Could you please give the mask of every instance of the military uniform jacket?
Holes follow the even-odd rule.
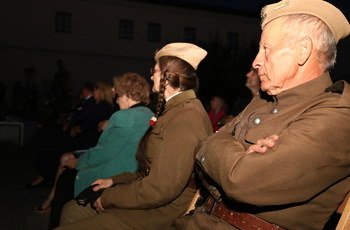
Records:
[[[252,101],[232,122],[225,126],[217,133],[209,137],[204,141],[196,155],[200,168],[200,173],[205,185],[219,202],[224,200],[233,210],[255,214],[268,222],[277,224],[287,229],[301,229],[305,230],[322,229],[326,221],[337,208],[350,189],[350,90],[349,85],[343,81],[338,82],[333,85],[328,73],[320,77],[272,97],[265,99],[260,95],[256,96]],[[254,153],[250,154],[244,153],[250,145],[273,134],[279,135],[276,146],[263,154]],[[226,229],[236,229],[232,227]]]
[[[170,99],[165,105],[165,109],[163,113],[159,118],[150,135],[148,141],[148,155],[151,161],[151,167],[148,177],[140,178],[139,172],[131,173],[124,173],[111,177],[114,183],[123,182],[127,184],[119,185],[105,190],[101,197],[102,205],[107,212],[121,220],[130,226],[134,229],[147,229],[154,230],[165,226],[169,226],[176,218],[184,213],[188,207],[196,191],[195,189],[185,187],[193,174],[195,158],[194,151],[200,140],[203,139],[212,133],[212,128],[208,115],[200,101],[196,97],[192,89],[181,93]]]

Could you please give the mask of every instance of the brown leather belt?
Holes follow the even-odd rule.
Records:
[[[213,214],[221,219],[238,228],[242,230],[285,230],[285,229],[277,225],[268,222],[252,214],[246,213],[242,213],[231,210],[227,208],[223,202],[217,203],[213,197],[209,195],[204,205],[205,209],[209,214]]]
[[[194,178],[190,178],[190,180],[189,180],[187,185],[186,186],[186,187],[194,189],[198,189],[198,186],[195,179]]]

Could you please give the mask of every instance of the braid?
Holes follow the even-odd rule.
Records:
[[[150,126],[143,137],[141,139],[139,143],[137,152],[136,153],[136,158],[139,164],[139,169],[141,173],[141,176],[145,177],[148,175],[151,168],[151,162],[148,157],[147,150],[148,143],[148,139],[153,128],[154,127]],[[155,113],[156,118],[159,118],[164,110],[165,100],[164,95],[166,78],[161,76],[158,97],[158,104],[156,110],[156,115]]]
[[[165,77],[161,77],[160,82],[158,97],[158,104],[156,110],[156,118],[159,118],[164,110],[165,100],[164,96],[165,88],[165,83],[166,79]]]

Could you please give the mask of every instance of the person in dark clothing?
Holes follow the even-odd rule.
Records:
[[[81,98],[81,104],[77,107],[75,112],[70,116],[68,117],[67,122],[63,125],[62,130],[65,131],[70,131],[71,128],[85,121],[93,109],[95,104],[96,104],[96,101],[93,95],[94,91],[94,84],[89,83],[85,83],[81,90],[80,96]]]
[[[93,83],[87,82],[82,87],[79,94],[79,101],[71,115],[64,119],[60,119],[60,121],[50,125],[44,125],[40,127],[40,132],[30,144],[27,148],[30,153],[37,155],[45,149],[49,148],[56,142],[61,138],[69,135],[71,128],[83,122],[87,119],[96,104],[93,94],[95,85]],[[44,181],[43,177],[39,175],[30,183],[26,184],[26,188],[36,188],[45,184],[49,184],[51,181]],[[38,156],[35,164],[36,166],[40,165],[39,158]]]
[[[98,125],[101,121],[108,120],[109,118],[115,111],[113,104],[113,98],[110,84],[103,82],[96,82],[94,92],[94,97],[96,101],[88,115],[78,114],[80,118],[75,120],[74,125],[70,122],[67,126],[64,132],[62,132],[43,143],[38,152],[37,161],[38,170],[39,174],[32,183],[27,185],[28,188],[33,188],[45,183],[52,183],[55,179],[57,169],[59,160],[62,153],[72,151],[79,149],[88,149],[96,144],[100,134],[98,130]],[[35,208],[39,212],[45,211],[50,205],[43,204]],[[49,203],[49,201],[45,203]]]

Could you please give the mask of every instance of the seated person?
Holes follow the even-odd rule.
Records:
[[[46,124],[44,125],[40,124],[40,128],[38,133],[28,145],[28,153],[35,155],[38,155],[41,150],[47,148],[47,143],[50,143],[58,138],[62,135],[70,134],[71,128],[79,124],[85,120],[89,115],[92,111],[96,103],[93,94],[95,85],[92,83],[86,82],[79,91],[79,95],[77,96],[76,103],[72,112],[65,114],[60,114],[58,120],[53,124]],[[27,188],[36,188],[41,186],[45,183],[42,177],[36,179],[26,185]],[[48,184],[53,181],[47,181],[47,185]],[[34,163],[35,166],[37,163]]]
[[[192,230],[197,229],[204,230],[223,229],[227,230],[248,229],[264,229],[321,230],[329,218],[336,210],[350,189],[350,115],[350,85],[345,81],[332,82],[329,72],[335,62],[337,42],[350,34],[350,25],[346,18],[337,8],[325,1],[315,0],[288,0],[266,6],[262,11],[262,31],[259,51],[252,65],[256,69],[261,80],[261,93],[253,98],[251,102],[240,114],[214,134],[202,141],[196,149],[197,171],[203,184],[203,189],[209,193],[203,205],[196,208],[192,215],[178,218],[170,229]]]
[[[103,126],[105,126],[96,146],[85,151],[76,151],[62,154],[60,166],[57,172],[56,179],[57,185],[53,187],[47,200],[54,198],[51,203],[50,229],[58,226],[62,207],[68,201],[72,199],[95,180],[101,177],[103,178],[125,172],[134,172],[138,167],[135,157],[138,143],[140,139],[149,127],[149,121],[154,114],[146,106],[149,102],[149,85],[143,77],[135,73],[125,73],[123,76],[114,78],[114,86],[113,90],[116,97],[116,102],[119,106],[120,110],[114,113],[107,123],[103,121]],[[62,177],[66,174],[66,178],[59,178],[60,174]],[[45,201],[43,205],[49,205]],[[67,170],[65,168],[73,169],[75,170]],[[73,181],[68,183],[68,179]],[[62,173],[65,170],[68,172]]]
[[[213,129],[213,132],[215,132],[220,128],[219,126],[219,122],[221,118],[226,116],[226,112],[224,108],[225,104],[225,101],[223,97],[219,96],[213,96],[210,102],[211,107],[209,111],[208,112],[209,117],[211,121]]]
[[[37,166],[39,175],[35,178],[33,182],[27,185],[28,188],[32,188],[44,183],[54,183],[56,173],[58,166],[59,160],[62,153],[72,151],[79,149],[86,149],[95,146],[100,134],[97,127],[100,122],[109,119],[111,115],[115,112],[111,85],[109,83],[102,81],[98,81],[95,85],[93,96],[96,102],[88,115],[84,116],[73,126],[69,130],[69,132],[62,132],[57,136],[43,143],[37,154]]]
[[[158,229],[165,226],[169,226],[178,216],[184,214],[196,192],[196,185],[194,175],[194,151],[200,140],[213,133],[212,128],[208,115],[201,102],[196,97],[196,92],[198,85],[198,81],[196,69],[201,60],[206,56],[207,52],[198,46],[187,43],[170,43],[156,53],[155,58],[156,64],[151,70],[153,84],[153,91],[159,92],[158,103],[156,114],[151,121],[151,126],[141,140],[136,154],[139,165],[139,170],[132,173],[122,173],[106,179],[99,179],[91,184],[97,184],[94,190],[106,188],[99,199],[92,205],[99,213],[89,206],[79,206],[75,200],[68,202],[63,209],[61,217],[61,226],[57,229]],[[119,182],[125,183],[110,187],[114,184]]]

